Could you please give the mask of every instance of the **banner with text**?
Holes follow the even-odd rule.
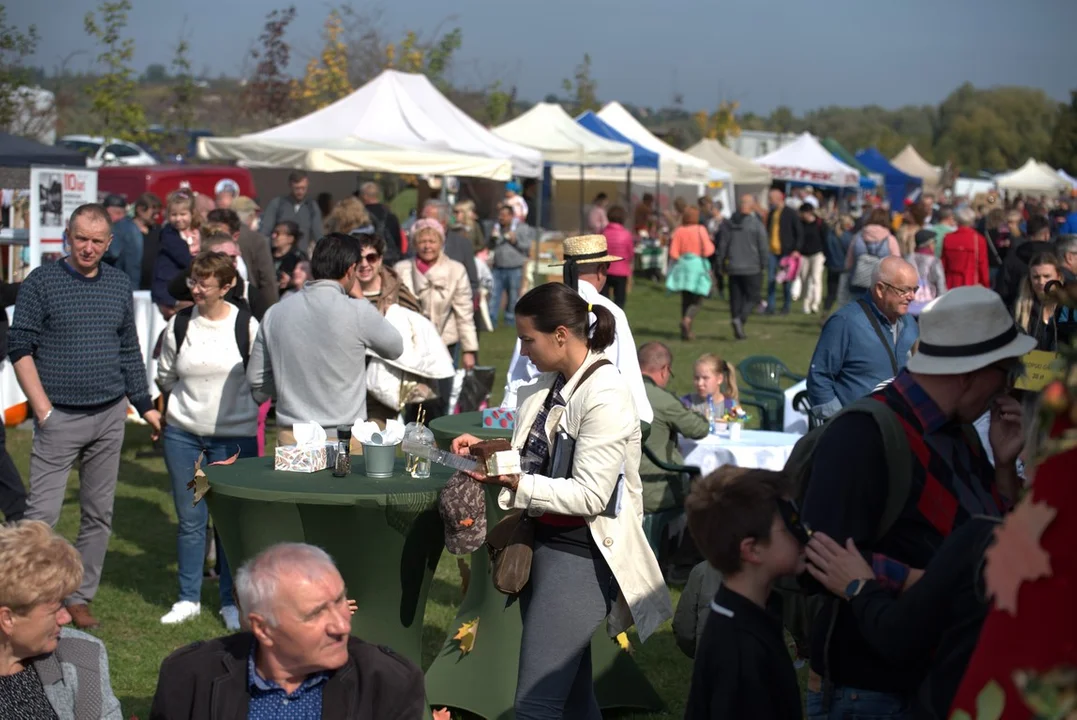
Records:
[[[97,193],[97,169],[76,170],[67,168],[32,166],[30,173],[30,193],[29,262],[31,270],[41,264],[43,254],[56,259],[65,253],[63,237],[67,221],[73,211],[82,204],[98,202]]]

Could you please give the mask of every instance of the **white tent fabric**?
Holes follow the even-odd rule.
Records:
[[[559,163],[579,166],[612,165],[630,165],[633,160],[633,149],[631,145],[606,139],[588,130],[579,124],[558,104],[542,102],[537,104],[522,115],[493,129],[494,134],[504,139],[539,151],[546,163]]]
[[[940,181],[941,173],[941,168],[928,163],[916,150],[910,143],[899,153],[890,160],[891,164],[896,168],[909,175],[921,178],[924,182],[926,188],[930,190],[936,189]]]
[[[756,158],[754,162],[770,171],[774,179],[779,181],[802,182],[814,185],[834,187],[858,187],[860,176],[857,170],[839,160],[823,147],[815,137],[808,133],[803,133],[792,143],[766,155]]]
[[[730,173],[734,182],[738,185],[769,185],[772,180],[771,172],[745,158],[739,156],[716,140],[706,138],[684,151],[703,160],[712,167]]]
[[[292,146],[308,151],[320,149],[319,142],[355,142],[366,145],[371,143],[412,154],[405,158],[408,165],[417,164],[416,152],[476,157],[475,167],[455,174],[504,180],[503,173],[490,174],[489,160],[509,160],[514,175],[537,178],[542,172],[542,157],[537,151],[505,140],[488,131],[445,98],[424,75],[387,70],[358,90],[328,106],[298,119],[256,134],[229,139],[207,138],[200,145],[211,158],[217,151],[244,152],[253,156],[259,149],[280,149]],[[250,145],[270,141],[272,146]],[[435,174],[437,170],[411,170]],[[329,146],[332,151],[341,152],[343,148]],[[371,149],[360,146],[356,152]]]
[[[1048,169],[1031,157],[1026,163],[1016,170],[995,176],[995,182],[999,189],[1018,192],[1039,193],[1046,194],[1073,189],[1070,185],[1053,171]]]
[[[1060,169],[1056,171],[1060,177],[1071,185],[1073,190],[1077,190],[1077,178],[1071,177],[1064,169]]]
[[[988,194],[995,190],[995,183],[991,180],[976,178],[963,178],[959,177],[954,182],[953,193],[955,197],[971,199],[981,194]]]
[[[712,178],[708,170],[709,166],[707,162],[675,148],[669,145],[652,134],[621,105],[616,102],[610,102],[597,113],[598,117],[630,140],[658,154],[659,158],[659,169],[663,181],[685,183],[707,182]]]

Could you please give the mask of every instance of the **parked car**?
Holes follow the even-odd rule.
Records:
[[[185,131],[181,129],[169,129],[159,125],[150,125],[149,130],[148,146],[153,153],[164,161],[170,163],[182,164],[197,161],[197,143],[199,138],[215,136],[213,132],[205,129],[196,129]]]
[[[87,167],[97,167],[117,165],[134,166],[156,165],[161,162],[153,155],[138,145],[124,140],[112,139],[106,144],[105,138],[100,136],[78,135],[67,135],[62,137],[57,141],[57,145],[81,152],[87,156]]]

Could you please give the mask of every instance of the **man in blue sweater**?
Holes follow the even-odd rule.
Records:
[[[161,414],[152,408],[144,362],[135,324],[131,283],[124,273],[102,262],[113,236],[107,210],[99,204],[86,204],[73,211],[66,233],[71,250],[64,259],[37,267],[24,281],[19,293],[9,337],[9,358],[34,416],[35,426],[30,464],[30,494],[25,518],[45,521],[54,526],[60,517],[68,477],[76,459],[80,459],[80,486],[81,520],[76,546],[81,555],[85,573],[80,588],[65,601],[77,627],[88,628],[98,625],[89,608],[98,586],[109,539],[128,399],[157,434],[161,429]]]
[[[915,267],[901,258],[887,257],[879,263],[873,275],[871,289],[859,300],[847,304],[829,318],[823,328],[811,361],[807,379],[807,389],[813,413],[822,418],[830,417],[843,407],[868,394],[882,381],[895,377],[904,366],[918,337],[918,324],[907,316],[908,308],[918,289],[918,275]]]

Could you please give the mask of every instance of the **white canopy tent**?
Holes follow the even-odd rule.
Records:
[[[1047,194],[1069,190],[1073,188],[1055,172],[1031,158],[1017,170],[995,176],[995,183],[1000,190],[1019,192]]]
[[[706,183],[713,179],[707,162],[675,148],[656,137],[628,112],[623,106],[616,102],[610,102],[597,113],[598,117],[630,140],[659,155],[659,174],[663,183],[681,183],[685,184]],[[722,172],[728,181],[733,177],[728,173]],[[634,180],[637,173],[633,173]]]
[[[1070,184],[1073,190],[1077,190],[1077,178],[1071,177],[1064,169],[1060,169],[1056,171],[1060,178]]]
[[[631,145],[603,138],[580,125],[558,104],[542,102],[537,104],[522,115],[493,129],[494,134],[504,139],[539,151],[546,163],[580,166],[629,165],[633,162],[633,149]]]
[[[924,189],[928,191],[937,191],[940,182],[942,169],[929,163],[917,151],[913,145],[908,144],[904,149],[890,160],[891,165],[909,175],[923,179]]]
[[[448,174],[507,181],[511,176],[540,177],[543,160],[539,152],[504,139],[488,131],[445,98],[425,76],[387,70],[358,90],[330,105],[298,119],[258,133],[234,138],[202,138],[199,142],[199,156],[208,159],[234,159],[262,165],[289,164],[311,170],[379,170],[389,172]],[[505,173],[504,161],[509,162],[509,172]],[[310,164],[295,165],[296,160]]]
[[[814,186],[839,187],[859,187],[860,174],[857,170],[839,160],[823,147],[815,137],[808,133],[803,133],[792,143],[764,156],[756,158],[754,162],[770,171],[774,180],[780,181],[809,183]]]

